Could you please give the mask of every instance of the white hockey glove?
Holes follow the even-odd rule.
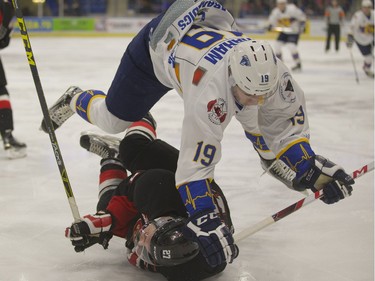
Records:
[[[99,212],[93,215],[87,215],[82,218],[81,221],[73,223],[71,226],[66,228],[65,233],[65,237],[69,238],[76,252],[82,252],[87,248],[97,243],[103,246],[104,250],[108,248],[109,241],[113,236],[110,231],[112,224],[112,218],[110,214],[103,211],[99,211]]]
[[[323,197],[320,199],[327,204],[332,204],[351,195],[353,189],[351,185],[355,183],[352,177],[345,172],[343,168],[321,156],[317,155],[309,160],[311,162],[311,166],[301,177],[293,179],[293,187],[297,190],[308,188],[315,192],[319,190],[323,189]]]

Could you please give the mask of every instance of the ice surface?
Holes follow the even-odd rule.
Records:
[[[15,37],[9,47],[0,53],[5,68],[14,111],[15,129],[14,135],[28,144],[28,158],[8,161],[0,148],[0,281],[67,281],[164,280],[163,277],[138,270],[126,263],[124,241],[114,238],[105,252],[100,246],[95,246],[78,255],[64,236],[64,230],[73,220],[49,140],[49,136],[38,130],[42,116],[41,110],[21,39]],[[352,197],[330,207],[318,201],[275,224],[240,242],[240,257],[221,274],[211,280],[275,281],[374,281],[374,178],[372,173],[358,179]],[[323,155],[352,171],[372,161],[374,157],[374,84],[362,71],[362,58],[355,46],[353,52],[360,82],[356,83],[349,52],[342,42],[340,53],[324,53],[324,42],[302,41],[299,46],[304,71],[294,76],[305,91],[311,132],[311,144],[316,153]],[[47,102],[50,106],[70,85],[77,85],[84,89],[93,88],[107,91],[129,38],[43,38],[31,36],[31,42]],[[241,231],[302,198],[268,176],[263,176],[258,159],[237,122],[233,120],[226,132],[223,142],[223,158],[216,170],[216,178],[222,187],[229,201],[236,230]],[[101,131],[74,116],[56,132],[69,177],[81,215],[94,212],[97,199],[97,184],[99,169],[99,158],[83,150],[79,145],[80,132],[86,130]],[[176,92],[170,92],[151,110],[158,122],[158,136],[178,147],[183,109],[182,103]],[[285,49],[286,63],[292,67],[292,61]]]

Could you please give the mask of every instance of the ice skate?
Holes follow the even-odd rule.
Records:
[[[81,88],[74,86],[70,86],[67,90],[57,101],[53,106],[49,108],[49,113],[54,129],[55,130],[61,126],[64,122],[74,114],[74,112],[70,107],[70,102],[75,95],[82,92]],[[48,133],[47,127],[43,119],[41,124],[41,128],[44,132]]]
[[[1,135],[5,152],[7,158],[12,159],[21,158],[26,157],[27,153],[26,152],[26,144],[18,141],[12,134],[12,130],[8,130],[4,132],[1,132]]]
[[[119,147],[121,139],[114,137],[106,135],[100,135],[90,132],[82,132],[80,139],[80,143],[81,147],[87,150],[92,153],[96,154],[102,158],[114,158],[118,156],[119,152]]]
[[[374,78],[374,72],[370,69],[364,66],[363,65],[363,69],[366,75],[371,78]]]

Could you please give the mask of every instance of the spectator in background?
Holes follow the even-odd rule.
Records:
[[[244,7],[248,6],[247,10],[249,15],[269,15],[271,10],[269,3],[264,3],[267,1],[255,0],[248,0],[247,3],[244,3],[243,6]]]
[[[133,7],[130,6],[131,2],[132,1],[126,0],[108,0],[106,1],[107,5],[106,8],[107,16],[112,17],[120,17],[127,16],[131,15],[134,11]]]
[[[81,11],[80,2],[77,0],[65,0],[64,3],[64,15],[69,16],[81,16]]]
[[[352,4],[356,2],[352,0],[342,0],[341,3],[341,5],[346,13],[349,13],[347,12],[351,9],[352,5],[353,5],[355,4]]]
[[[47,8],[49,8],[51,16],[55,17],[59,15],[59,6],[57,0],[46,0],[46,4]]]
[[[344,21],[345,15],[344,11],[340,5],[339,5],[337,0],[332,0],[331,5],[326,8],[325,13],[325,18],[327,25],[327,30],[326,45],[325,50],[327,53],[330,49],[330,44],[332,35],[334,36],[335,44],[335,49],[337,53],[339,51],[339,47],[341,34],[341,25]]]
[[[322,2],[322,1],[315,0],[315,1],[306,0],[302,0],[300,1],[292,1],[295,3],[297,2],[298,7],[302,10],[303,10],[306,15],[309,16],[320,15],[324,13],[324,5]]]
[[[139,7],[138,12],[142,14],[149,14],[156,13],[150,0],[138,0],[138,3]]]

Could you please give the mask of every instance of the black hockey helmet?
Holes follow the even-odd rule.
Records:
[[[143,228],[144,229],[153,224],[155,231],[151,234],[152,236],[149,245],[140,245],[143,243],[136,243],[138,248],[137,252],[141,259],[157,266],[173,266],[185,263],[194,258],[199,252],[199,247],[197,243],[185,238],[182,233],[181,228],[185,223],[184,218],[163,217],[159,217],[147,223]]]

